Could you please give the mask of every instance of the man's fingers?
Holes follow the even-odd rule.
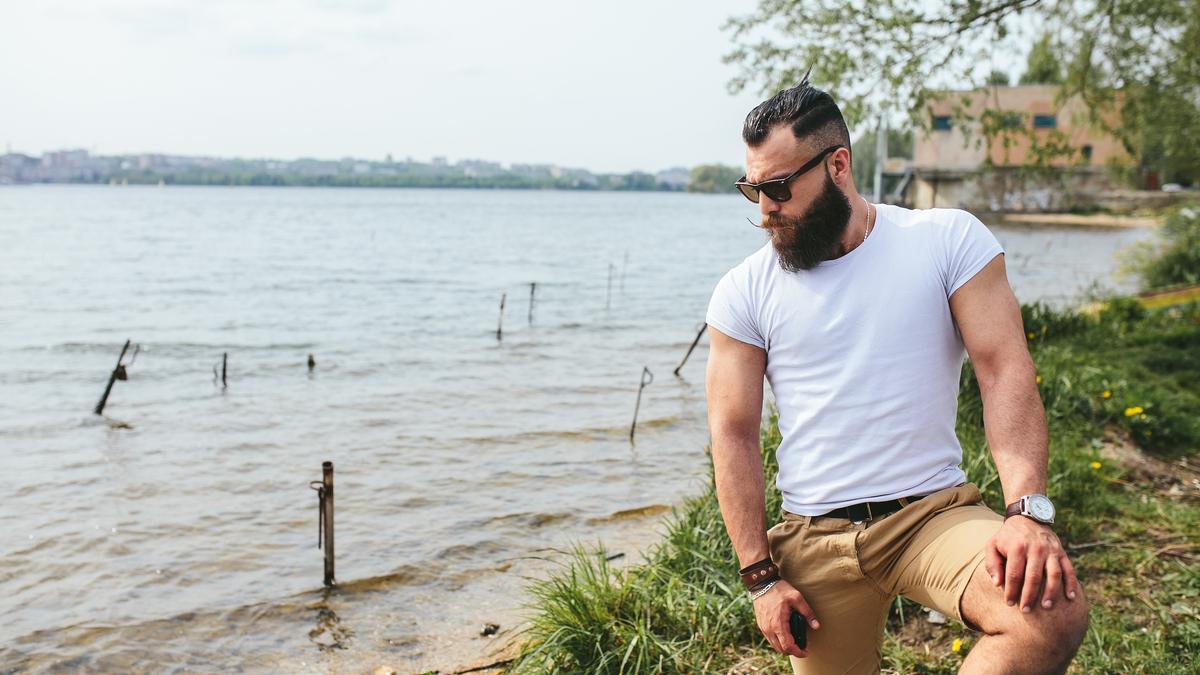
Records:
[[[768,629],[759,628],[765,638],[769,643],[772,649],[780,653],[783,653],[779,640],[778,634],[775,631]]]
[[[1031,612],[1036,599],[1042,588],[1042,584],[1045,574],[1045,554],[1036,550],[1031,550],[1027,558],[1025,574],[1023,581],[1023,587],[1021,591],[1020,607],[1022,612]]]
[[[1050,610],[1053,606],[1053,600],[1060,591],[1062,586],[1063,569],[1062,568],[1061,559],[1057,556],[1052,555],[1047,559],[1045,568],[1046,576],[1045,587],[1042,598],[1042,607]]]
[[[1076,573],[1071,562],[1067,556],[1063,555],[1060,559],[1062,569],[1064,573],[1064,580],[1063,589],[1068,599],[1073,600],[1076,598],[1079,592],[1079,585]]]
[[[1011,606],[1016,604],[1019,599],[1022,586],[1022,582],[1026,569],[1024,548],[1019,548],[1010,551],[1005,563],[1005,572],[1004,593],[1007,604]]]
[[[791,607],[805,617],[810,627],[814,629],[818,629],[820,624],[814,612],[803,597],[799,596],[796,600],[792,600]],[[785,622],[788,627],[790,632],[790,623]]]
[[[1000,586],[1004,578],[1005,563],[993,541],[989,543],[986,550],[986,568],[995,586]]]
[[[785,629],[775,634],[780,646],[779,652],[781,653],[802,658],[802,654],[794,640],[790,635],[790,629]]]

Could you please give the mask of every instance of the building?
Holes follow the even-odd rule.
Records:
[[[1060,88],[1055,85],[1024,85],[1020,86],[994,86],[967,92],[946,92],[927,107],[932,127],[914,136],[913,183],[908,200],[917,208],[958,207],[994,211],[1049,211],[1085,207],[1095,193],[1115,187],[1109,167],[1132,162],[1120,142],[1089,119],[1090,109],[1078,96],[1059,101]],[[1027,167],[1038,163],[1040,154],[1048,170],[1032,172]],[[985,128],[995,132],[990,139],[984,135]],[[1116,121],[1111,112],[1106,121]],[[965,126],[958,120],[969,119]]]

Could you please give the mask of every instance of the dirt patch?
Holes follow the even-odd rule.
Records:
[[[1132,442],[1127,432],[1117,429],[1110,429],[1099,452],[1102,457],[1123,467],[1127,472],[1120,482],[1127,484],[1151,484],[1155,496],[1173,501],[1200,503],[1200,464],[1196,459],[1189,457],[1167,460],[1149,455]]]

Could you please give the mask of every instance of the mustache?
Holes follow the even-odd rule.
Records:
[[[793,222],[788,222],[784,219],[774,218],[767,216],[760,222],[756,222],[748,217],[745,218],[750,224],[756,228],[766,230],[791,228],[795,227],[797,223]]]

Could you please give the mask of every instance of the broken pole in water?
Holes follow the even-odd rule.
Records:
[[[703,323],[695,338],[688,349],[680,364],[674,371],[674,375],[679,376],[681,370],[684,366],[706,330],[707,326],[707,323]]]
[[[313,354],[309,353],[307,359],[307,367],[310,374],[315,368],[316,363]]]
[[[640,403],[643,391],[653,380],[653,375],[649,369],[644,366],[641,378],[633,420],[630,431],[630,440],[633,444],[635,434],[638,415],[640,408]]]
[[[502,340],[502,328],[503,316],[506,299],[506,293],[504,293],[500,302],[499,311],[498,328],[497,326],[496,336],[497,340]]]
[[[530,293],[528,315],[528,323],[532,326],[533,318],[533,311],[535,298],[536,282],[531,282],[530,287]]]
[[[227,361],[228,353],[224,352],[223,354],[221,372],[221,380],[223,388],[227,387]]]
[[[318,548],[323,548],[324,560],[324,576],[323,583],[327,588],[336,585],[334,562],[334,497],[333,462],[325,461],[322,465],[323,481],[310,481],[310,487],[318,493],[319,512],[318,517]]]
[[[126,380],[126,375],[122,361],[132,341],[127,339],[120,353],[117,364],[111,373],[108,382],[100,400],[94,410],[94,414],[101,415],[105,406],[115,381],[119,379]]]

